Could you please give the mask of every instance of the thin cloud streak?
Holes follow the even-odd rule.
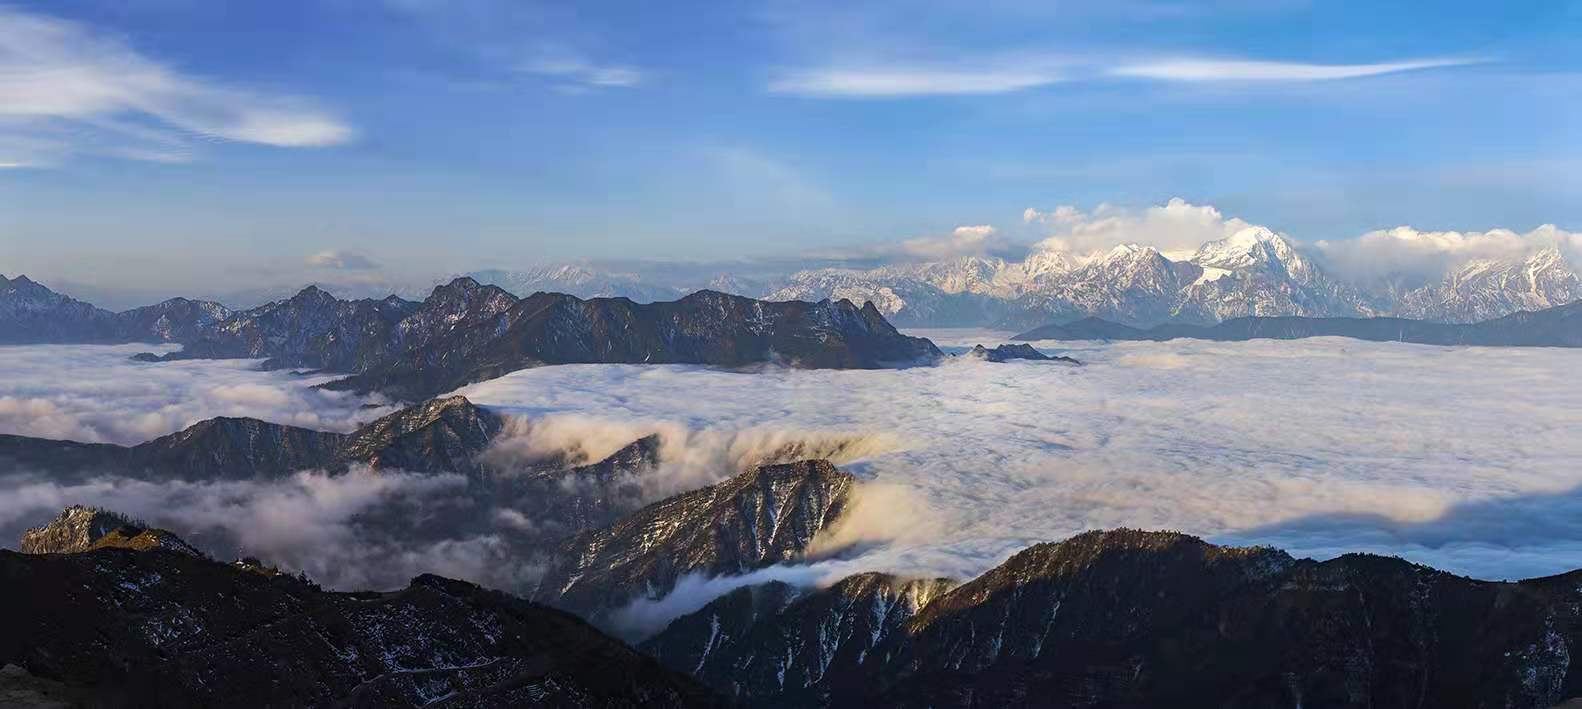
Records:
[[[1485,60],[1458,58],[1432,58],[1397,62],[1366,64],[1317,64],[1244,60],[1181,59],[1125,65],[1108,71],[1112,76],[1188,82],[1247,81],[1263,82],[1270,81],[1320,81],[1367,77],[1400,72],[1478,64]]]
[[[641,71],[633,67],[621,65],[602,65],[579,59],[560,59],[534,62],[521,67],[521,71],[542,76],[554,80],[585,88],[634,88],[642,84],[643,76]]]
[[[1142,61],[1112,65],[1099,61],[1079,63],[1035,56],[1000,62],[964,61],[927,66],[880,65],[789,70],[768,84],[769,93],[822,98],[892,98],[925,96],[1006,94],[1067,82],[1124,79],[1147,79],[1188,82],[1297,82],[1338,80],[1428,69],[1480,64],[1487,60],[1468,58],[1434,58],[1370,64],[1317,64],[1236,59],[1224,60],[1186,58],[1155,61]]]
[[[1014,92],[1056,83],[1065,79],[1059,73],[1047,70],[992,70],[905,68],[877,68],[873,69],[829,69],[793,72],[770,83],[770,93],[817,97],[853,98],[996,94]]]

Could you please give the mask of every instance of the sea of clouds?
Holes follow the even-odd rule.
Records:
[[[764,427],[864,431],[893,436],[894,446],[843,466],[863,478],[906,493],[866,523],[869,538],[893,531],[898,541],[870,547],[860,566],[903,573],[971,577],[1031,544],[1091,529],[1121,527],[1180,530],[1223,542],[1276,544],[1299,556],[1329,557],[1345,551],[1376,551],[1487,579],[1527,577],[1577,568],[1582,557],[1582,435],[1582,387],[1574,382],[1582,352],[1537,348],[1450,348],[1326,338],[1298,341],[1034,344],[1085,361],[1083,368],[1036,362],[992,363],[961,359],[942,366],[882,371],[767,371],[748,374],[686,366],[561,366],[522,371],[461,390],[473,401],[534,417],[575,415],[582,423],[668,422],[696,432]],[[930,332],[948,350],[998,341],[1004,333]],[[918,520],[928,520],[929,534],[918,535]],[[1520,524],[1501,521],[1520,509]]]
[[[813,565],[730,579],[686,579],[676,595],[629,608],[623,623],[646,630],[728,588],[769,577],[821,584],[863,569],[967,579],[1028,545],[1098,528],[1176,529],[1230,544],[1272,543],[1299,556],[1327,557],[1351,550],[1387,553],[1484,579],[1529,577],[1582,567],[1582,436],[1582,388],[1574,383],[1582,352],[1539,348],[1449,348],[1325,338],[1299,341],[1122,343],[1036,343],[1047,352],[1074,355],[1087,365],[957,359],[937,367],[877,371],[723,370],[684,366],[575,365],[525,370],[459,392],[514,416],[509,434],[488,454],[497,461],[557,457],[591,462],[650,432],[661,435],[661,470],[643,478],[643,502],[708,484],[764,460],[826,455],[862,479],[853,515],[816,542]],[[336,477],[310,471],[273,481],[156,484],[117,478],[61,481],[21,471],[0,471],[0,545],[72,503],[98,504],[169,526],[223,554],[235,545],[337,587],[393,587],[426,570],[509,588],[529,588],[542,560],[521,552],[522,530],[533,524],[470,494],[462,477],[356,472]],[[214,415],[244,415],[339,431],[386,411],[361,398],[312,390],[322,378],[258,371],[252,361],[137,363],[125,347],[0,347],[0,432],[133,444]],[[1001,341],[1005,333],[926,332],[950,352]],[[477,521],[463,529],[446,526],[458,516]]]
[[[204,419],[220,416],[247,416],[288,425],[343,432],[393,410],[381,401],[311,388],[335,377],[297,375],[287,371],[260,372],[258,360],[199,360],[153,363],[132,361],[133,354],[151,351],[162,354],[180,347],[134,344],[111,346],[44,345],[38,346],[0,346],[0,433],[97,443],[134,444],[177,431]]]

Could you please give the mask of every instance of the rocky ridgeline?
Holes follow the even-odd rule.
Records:
[[[711,692],[567,614],[467,583],[425,574],[396,592],[334,593],[287,574],[269,574],[171,551],[176,546],[163,544],[149,549],[93,547],[76,553],[24,554],[0,550],[0,656],[0,666],[15,665],[25,672],[7,671],[0,683],[24,683],[36,695],[42,682],[55,694],[91,706],[303,706],[414,707],[421,706],[706,707],[724,704]],[[60,540],[75,544],[71,534],[119,520],[109,512],[72,508],[62,514]]]
[[[642,645],[657,658],[752,706],[919,707],[1044,706],[1330,706],[1413,707],[1427,706],[1548,707],[1582,694],[1582,675],[1571,661],[1582,638],[1582,571],[1512,584],[1463,578],[1393,558],[1354,554],[1323,562],[1299,560],[1275,549],[1221,547],[1175,533],[1114,530],[1029,548],[964,585],[865,574],[817,591],[798,591],[773,585],[739,589],[684,617]]]
[[[608,526],[574,535],[559,543],[553,563],[540,580],[534,598],[600,622],[610,613],[638,599],[657,599],[667,594],[684,574],[733,575],[776,564],[798,562],[814,538],[838,519],[848,505],[854,478],[823,460],[761,466],[716,484],[656,502]]]

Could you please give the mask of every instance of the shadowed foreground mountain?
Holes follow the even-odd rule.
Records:
[[[801,589],[776,582],[737,589],[678,619],[640,646],[656,663],[567,614],[463,582],[425,575],[391,593],[332,593],[285,574],[266,574],[156,547],[149,552],[92,544],[86,553],[0,556],[0,661],[91,695],[103,705],[434,706],[711,706],[718,701],[685,673],[746,706],[921,707],[1268,707],[1548,707],[1582,694],[1582,675],[1570,662],[1582,637],[1582,572],[1513,583],[1477,581],[1387,557],[1353,554],[1322,562],[1295,559],[1277,549],[1222,547],[1177,533],[1116,530],[1031,547],[968,583],[863,572],[824,588]],[[702,523],[685,535],[716,540],[702,545],[662,543],[673,560],[737,535]],[[67,530],[92,516],[68,509],[56,522]],[[807,534],[795,533],[784,549],[805,548]]]
[[[394,593],[333,593],[286,574],[268,575],[179,553],[102,548],[82,553],[31,555],[0,551],[0,665],[16,664],[37,677],[62,683],[96,706],[584,707],[707,707],[721,704],[712,693],[686,676],[669,670],[568,614],[462,582],[425,574]]]
[[[1127,340],[1160,341],[1183,338],[1224,341],[1242,341],[1256,339],[1296,339],[1332,336],[1374,341],[1437,345],[1582,347],[1582,300],[1569,304],[1532,312],[1519,312],[1495,319],[1469,324],[1449,324],[1397,318],[1365,318],[1247,317],[1231,319],[1212,326],[1166,324],[1147,329],[1139,329],[1095,318],[1087,318],[1063,325],[1050,324],[1016,335],[1012,340]]]
[[[754,706],[1081,707],[1107,706],[1330,707],[1548,707],[1582,693],[1582,674],[1570,662],[1582,640],[1582,572],[1513,583],[1475,581],[1393,558],[1354,554],[1323,562],[1295,559],[1276,549],[1220,547],[1181,534],[1122,530],[1092,533],[1029,548],[976,579],[946,591],[948,581],[912,581],[871,574],[853,577],[825,589],[798,592],[776,584],[736,591],[683,618],[642,645],[662,661]]]

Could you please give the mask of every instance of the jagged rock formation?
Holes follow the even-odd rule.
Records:
[[[404,399],[422,398],[525,368],[553,364],[590,363],[666,364],[677,363],[741,366],[776,361],[807,368],[869,368],[934,359],[942,355],[928,340],[901,335],[870,305],[860,308],[847,301],[771,303],[702,290],[677,301],[641,304],[624,299],[580,299],[563,294],[535,293],[488,322],[461,328],[420,350],[407,353],[358,375],[325,385],[329,389],[382,392]]]
[[[266,358],[263,367],[270,369],[301,367],[346,373],[359,372],[407,351],[420,350],[451,331],[483,322],[511,307],[517,299],[498,287],[481,285],[469,278],[459,278],[435,288],[423,302],[416,303],[391,296],[383,299],[341,300],[315,286],[309,286],[290,298],[236,313],[186,339],[183,350],[162,356],[140,355],[146,361],[225,358]]]
[[[389,468],[420,472],[438,472],[442,471],[475,473],[481,471],[483,465],[476,459],[504,428],[504,419],[499,415],[477,406],[460,395],[432,400],[406,408],[365,425],[344,439],[336,456],[342,463],[364,463],[377,468]]]
[[[531,533],[541,538],[556,539],[576,532],[605,526],[641,508],[644,502],[643,478],[660,465],[660,437],[649,434],[599,461],[580,466],[546,465],[541,469],[495,477],[491,496],[521,515],[522,519],[532,524]]]
[[[991,362],[1001,363],[1017,359],[1037,361],[1054,361],[1069,364],[1081,364],[1076,359],[1063,356],[1049,356],[1026,344],[1002,344],[991,350],[980,344],[967,352],[965,356],[975,359],[979,359]]]
[[[0,665],[13,664],[90,696],[97,706],[450,706],[707,707],[721,704],[709,691],[564,613],[467,583],[422,575],[404,589],[389,593],[332,593],[287,575],[265,575],[186,555],[103,549],[80,554],[33,556],[0,550]]]
[[[120,514],[104,509],[77,505],[65,508],[55,519],[43,526],[25,531],[20,541],[19,549],[26,554],[78,553],[101,548],[118,548],[142,551],[158,548],[201,557],[201,553],[172,533],[135,522]]]
[[[1330,336],[1376,341],[1442,345],[1582,347],[1582,301],[1537,312],[1521,312],[1495,319],[1471,324],[1449,324],[1391,318],[1337,318],[1261,317],[1232,319],[1213,326],[1162,325],[1145,330],[1091,318],[1064,325],[1047,325],[1013,336],[1013,340],[1142,340],[1161,341],[1182,338],[1227,341],[1241,341],[1253,339],[1295,339]]]
[[[871,655],[892,637],[903,632],[906,625],[920,610],[955,584],[948,579],[902,579],[887,574],[865,573],[848,577],[828,588],[800,591],[780,582],[740,588],[713,601],[699,611],[672,621],[662,632],[641,644],[640,648],[673,669],[689,673],[725,695],[756,706],[821,706],[832,702],[831,689],[862,686],[865,666],[879,665],[884,658]]]
[[[305,368],[347,372],[360,371],[387,356],[389,343],[396,340],[400,321],[417,311],[421,305],[392,296],[381,300],[342,301],[316,286],[309,286],[291,298],[236,313],[178,351],[156,359],[264,358],[266,369]]]
[[[648,506],[607,527],[574,535],[558,545],[554,562],[540,581],[535,598],[594,619],[639,597],[656,598],[667,593],[681,576],[694,572],[712,576],[738,573],[800,558],[812,540],[845,510],[854,478],[822,460],[761,466],[709,487],[671,497]]]

